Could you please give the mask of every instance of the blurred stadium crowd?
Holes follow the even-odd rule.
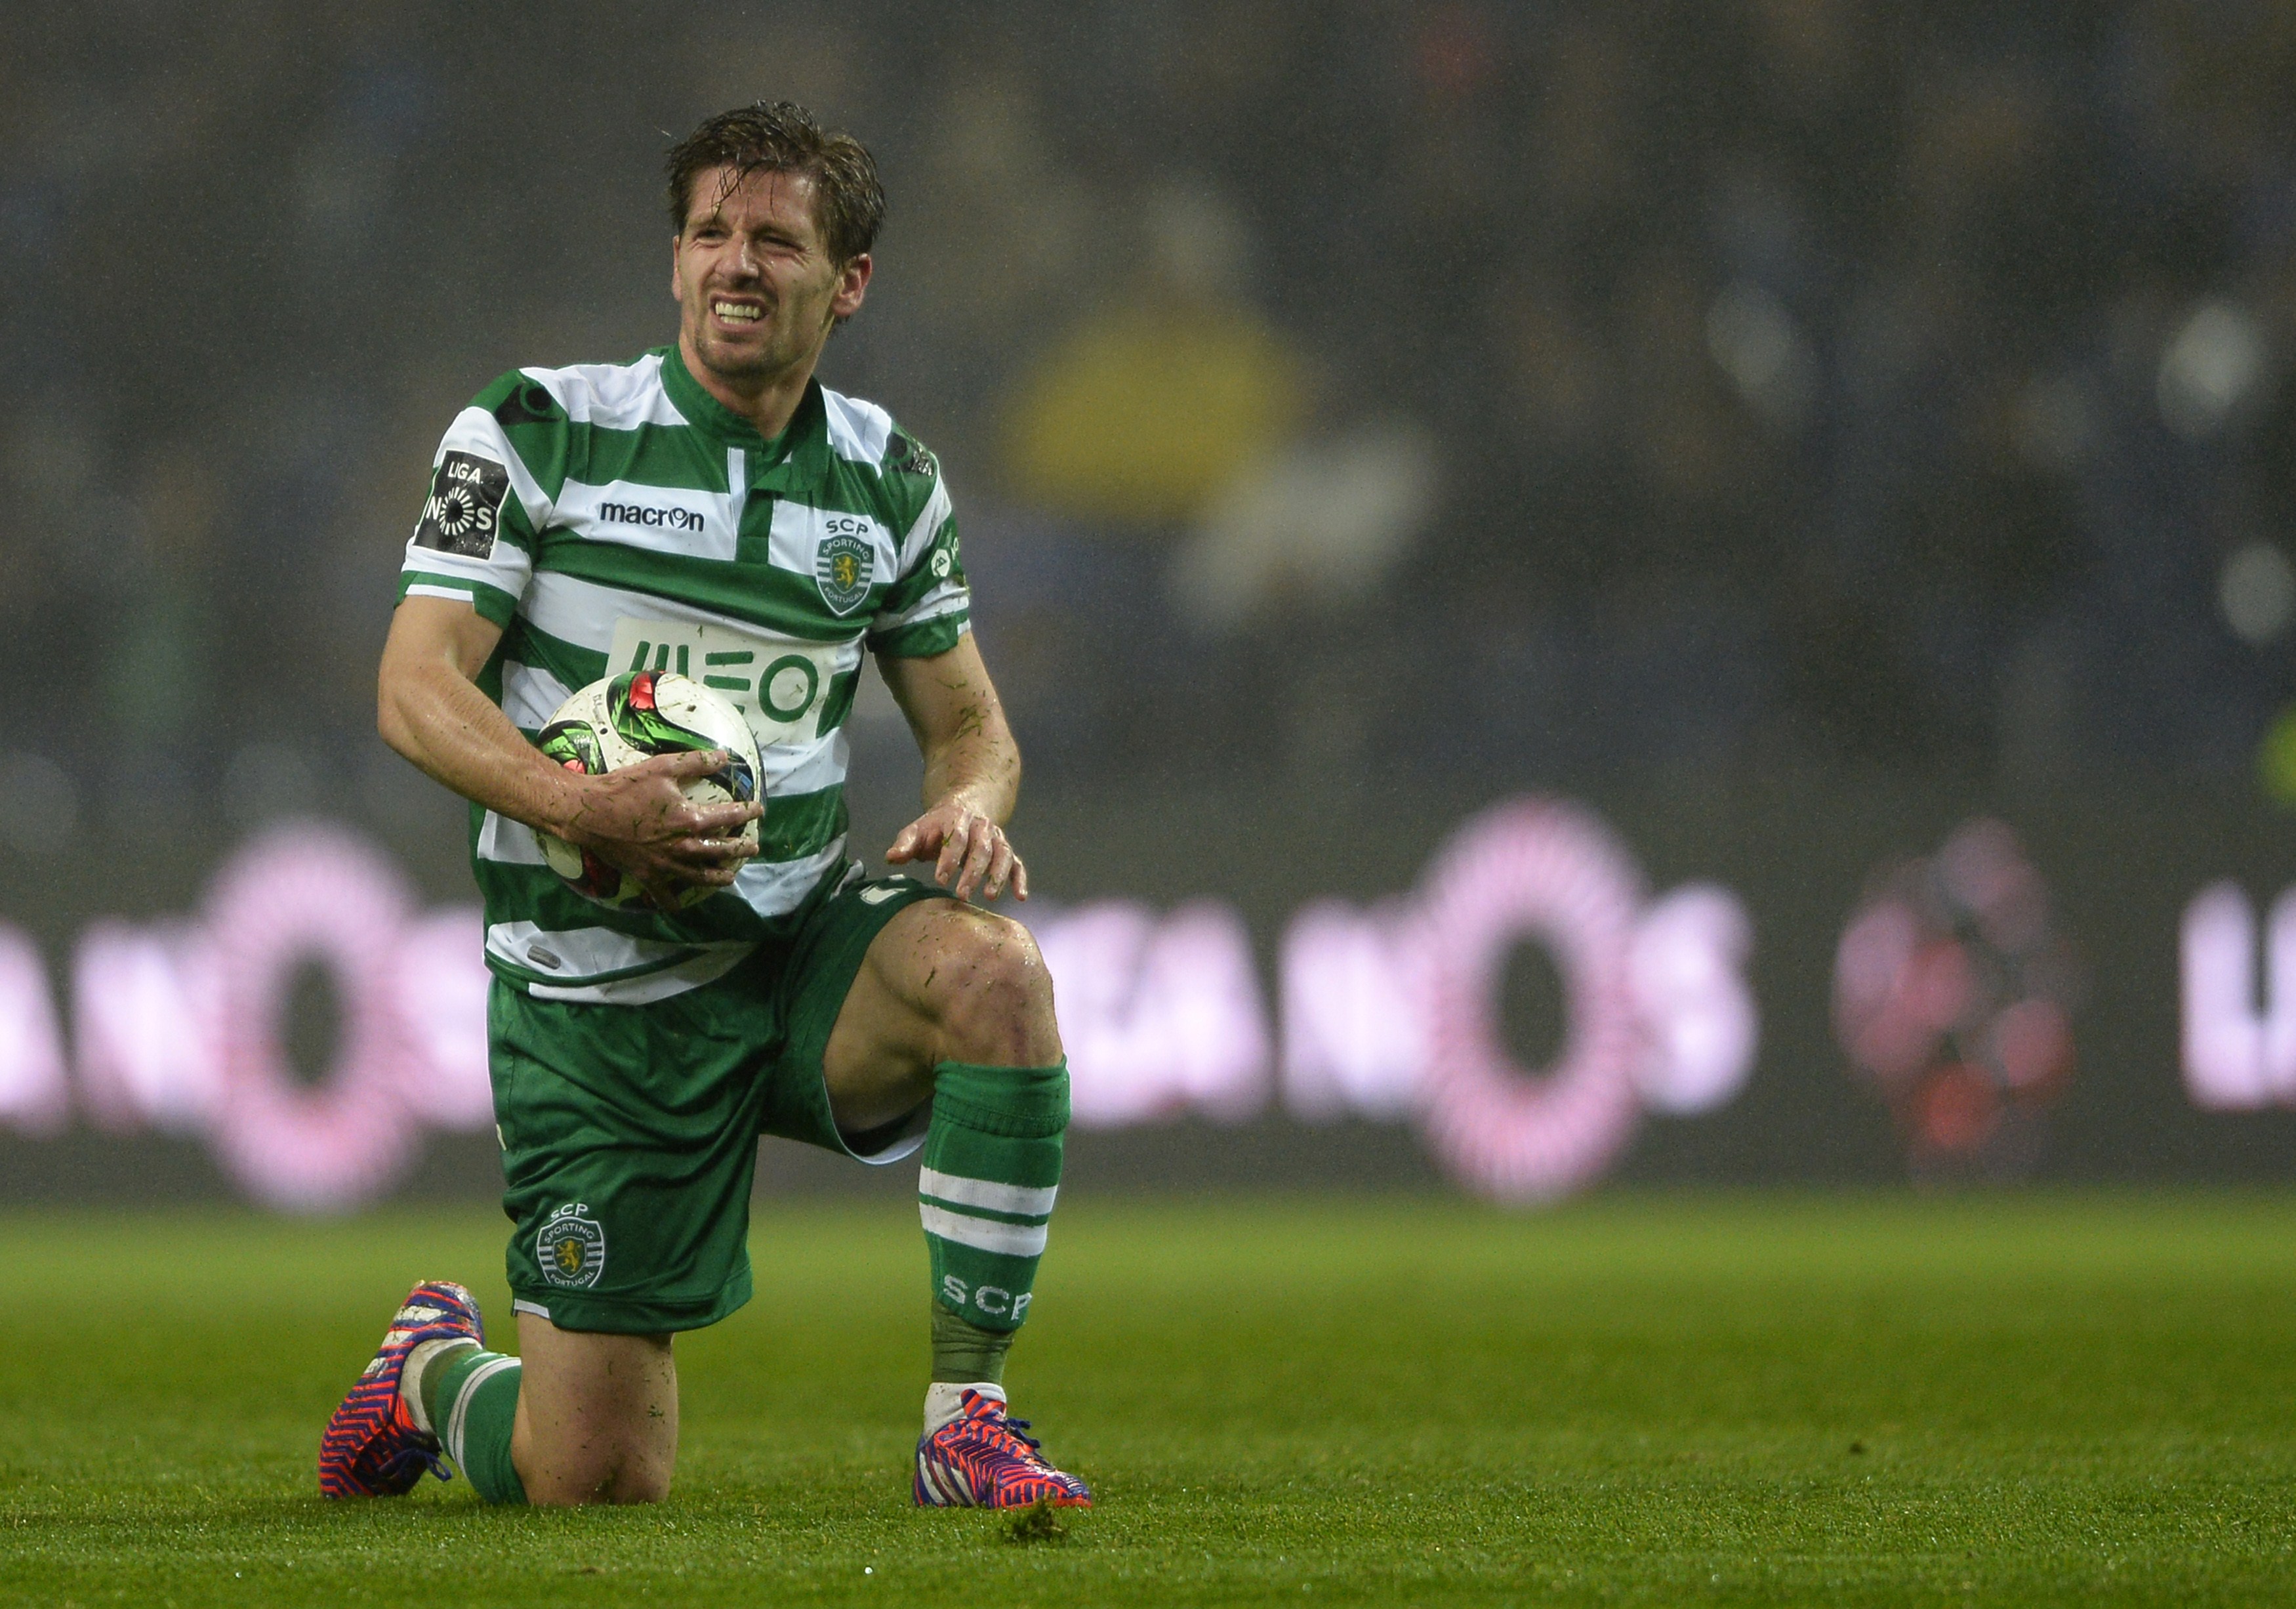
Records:
[[[381,807],[414,778],[371,738],[372,668],[436,437],[460,402],[511,364],[619,359],[671,337],[657,154],[702,113],[758,96],[800,98],[877,152],[893,202],[868,308],[831,348],[829,383],[884,401],[939,452],[959,500],[980,628],[1040,782],[1088,786],[1153,776],[1472,776],[1558,786],[1621,770],[1848,764],[1934,767],[2048,788],[2126,767],[2245,778],[2296,683],[2296,5],[2152,3],[2091,7],[1762,0],[1753,4],[1210,4],[576,7],[549,13],[357,0],[330,9],[224,4],[8,8],[0,36],[0,822],[28,849],[131,811]]]

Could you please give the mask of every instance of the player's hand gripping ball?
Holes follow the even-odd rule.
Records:
[[[554,714],[535,741],[545,754],[568,769],[599,776],[660,754],[721,749],[729,756],[724,768],[683,783],[684,794],[696,804],[745,803],[758,799],[760,769],[757,741],[740,712],[726,699],[689,677],[667,671],[635,670],[591,684],[574,694]],[[619,907],[642,902],[646,895],[638,882],[597,855],[537,828],[535,833],[549,867],[575,891],[605,906]],[[721,890],[695,885],[680,897],[681,907],[693,905]],[[758,842],[759,821],[743,825],[740,837],[751,844]]]

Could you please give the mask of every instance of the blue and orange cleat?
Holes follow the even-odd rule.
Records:
[[[969,1389],[961,1393],[960,1416],[918,1441],[914,1499],[919,1506],[1024,1507],[1044,1499],[1055,1506],[1091,1507],[1093,1497],[1083,1482],[1050,1465],[1037,1456],[1038,1441],[1023,1433],[1029,1421],[1007,1418],[1004,1403]]]
[[[428,1341],[462,1339],[483,1344],[483,1324],[472,1294],[459,1284],[439,1281],[416,1285],[394,1318],[381,1348],[330,1419],[324,1433],[317,1465],[322,1494],[328,1498],[402,1495],[414,1489],[426,1471],[446,1480],[452,1477],[440,1461],[439,1438],[417,1427],[400,1395],[401,1376],[408,1355],[416,1345]]]

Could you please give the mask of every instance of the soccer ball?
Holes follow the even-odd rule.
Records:
[[[666,671],[634,670],[586,685],[558,709],[535,741],[545,754],[568,769],[595,776],[623,768],[659,754],[723,749],[729,758],[723,769],[684,783],[685,795],[698,804],[750,801],[759,797],[760,766],[757,742],[742,716],[727,700],[687,677]],[[580,894],[617,909],[644,899],[641,883],[594,854],[538,828],[534,832],[549,868]],[[720,890],[697,886],[684,891],[679,905],[689,907]],[[740,836],[752,845],[758,841],[758,821],[746,822]]]

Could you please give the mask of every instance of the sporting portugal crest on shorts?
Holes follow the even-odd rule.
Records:
[[[873,566],[874,550],[869,543],[855,534],[835,531],[822,538],[816,551],[816,575],[823,598],[833,613],[840,617],[851,612],[867,595]]]
[[[552,1285],[569,1288],[584,1288],[594,1285],[602,1274],[606,1258],[606,1237],[603,1227],[590,1217],[586,1203],[571,1203],[558,1209],[541,1228],[537,1240],[537,1256],[544,1277]]]

